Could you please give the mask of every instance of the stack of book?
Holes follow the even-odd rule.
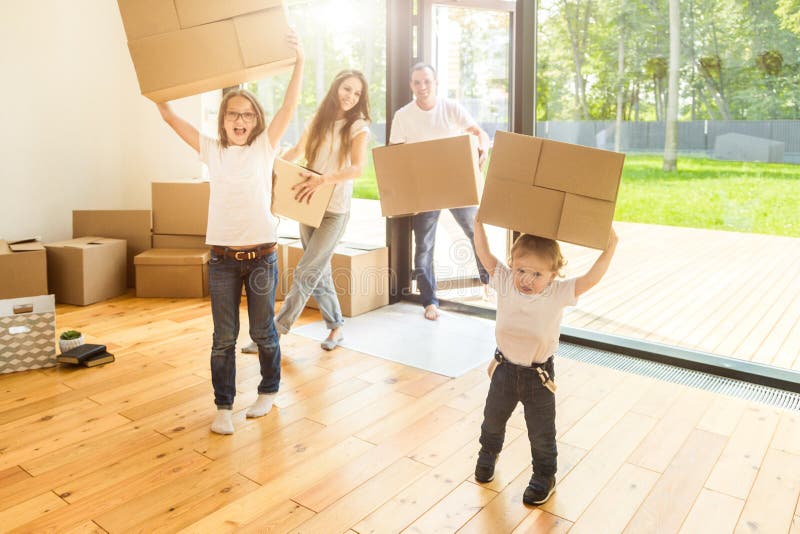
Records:
[[[78,365],[86,367],[91,367],[108,363],[115,361],[114,355],[108,352],[106,345],[88,344],[84,344],[64,352],[56,358],[59,363]]]

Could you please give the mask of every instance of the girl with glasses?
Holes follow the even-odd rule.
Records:
[[[212,247],[209,265],[209,286],[214,329],[211,356],[211,370],[217,415],[211,426],[213,433],[233,434],[232,409],[236,391],[235,376],[235,345],[239,330],[239,308],[243,283],[246,291],[251,338],[257,345],[261,375],[257,400],[246,412],[247,417],[261,417],[270,411],[279,387],[281,355],[278,336],[273,325],[275,290],[277,284],[276,233],[277,220],[271,215],[272,172],[276,151],[299,102],[304,60],[302,47],[295,33],[291,31],[286,41],[296,54],[295,66],[282,104],[268,124],[261,106],[253,94],[242,89],[226,93],[220,105],[218,117],[218,139],[203,135],[192,125],[177,115],[167,103],[157,104],[162,117],[183,140],[197,152],[209,171],[210,193],[206,244]]]

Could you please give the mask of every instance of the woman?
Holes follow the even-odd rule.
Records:
[[[300,224],[300,231],[304,254],[294,271],[293,284],[275,320],[277,332],[287,334],[312,295],[316,300],[330,333],[321,345],[324,350],[333,350],[343,339],[343,320],[331,273],[331,259],[335,247],[343,235],[348,220],[354,179],[361,176],[366,163],[370,121],[367,83],[362,73],[354,70],[344,70],[337,75],[313,118],[296,145],[281,156],[291,162],[303,158],[307,161],[307,166],[320,175],[305,174],[307,180],[295,187],[297,201],[309,201],[316,190],[327,184],[336,185],[320,226],[316,228]]]

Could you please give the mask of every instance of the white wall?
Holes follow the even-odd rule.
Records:
[[[116,1],[110,0],[0,0],[0,237],[8,239],[40,234],[46,242],[71,237],[71,210],[76,209],[150,209],[150,181],[187,179],[201,175],[196,155],[162,122],[154,104],[140,95]],[[196,126],[200,126],[200,96],[175,102],[175,109]]]

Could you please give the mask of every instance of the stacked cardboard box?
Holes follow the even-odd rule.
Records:
[[[623,154],[516,134],[498,131],[495,138],[491,159],[478,217],[482,222],[526,233],[600,249],[604,249],[608,241],[624,160]]]
[[[285,35],[289,32],[283,0],[117,0],[127,36],[129,49],[143,95],[157,102],[166,101],[264,78],[295,63],[295,52],[285,43]]]
[[[0,240],[0,299],[8,299],[44,295],[48,294],[47,279],[47,264],[45,248],[41,243],[35,240],[14,241],[10,242]]]
[[[77,305],[86,305],[112,298],[125,293],[127,285],[126,281],[127,245],[125,240],[95,237],[84,237],[71,240],[46,244],[48,271],[48,283],[50,292],[55,293],[56,302]]]
[[[353,317],[389,304],[389,280],[388,247],[348,244],[342,244],[336,247],[331,262],[331,272],[341,308],[343,316]],[[288,246],[288,276],[290,286],[293,279],[295,270],[303,254],[302,245],[298,242]],[[318,306],[312,296],[306,305],[317,310]]]
[[[211,254],[208,249],[151,249],[136,256],[135,260],[136,270],[136,297],[190,298],[195,297],[203,297],[208,295],[208,262]]]
[[[378,184],[382,213],[384,217],[408,215],[421,212],[478,205],[481,191],[482,175],[478,165],[477,141],[473,135],[463,135],[448,138],[416,143],[392,145],[374,148],[373,155]]]
[[[117,239],[125,240],[127,244],[127,287],[135,287],[135,272],[133,260],[136,255],[151,248],[151,210],[74,210],[73,215],[73,238],[100,236]]]

